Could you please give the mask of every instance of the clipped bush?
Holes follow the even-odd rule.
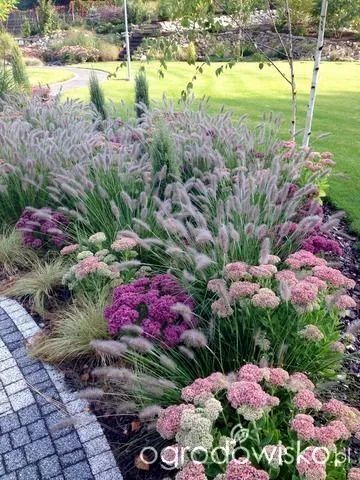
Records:
[[[187,61],[190,64],[195,64],[197,59],[197,56],[196,47],[194,43],[195,42],[190,42],[187,47],[186,53]]]
[[[18,47],[12,50],[11,55],[11,64],[12,76],[15,84],[21,89],[25,91],[30,91],[30,84],[26,69],[25,63],[21,52]]]

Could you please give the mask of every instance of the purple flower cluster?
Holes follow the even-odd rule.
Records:
[[[119,286],[114,291],[112,304],[105,308],[104,314],[108,324],[109,332],[113,335],[117,334],[125,325],[136,324],[141,326],[145,337],[154,338],[164,342],[167,346],[172,347],[180,343],[180,337],[183,332],[194,327],[196,322],[192,312],[194,304],[190,296],[184,292],[175,278],[167,273],[150,278],[146,277],[140,278],[129,284]],[[181,313],[182,310],[188,314]]]
[[[34,249],[39,249],[45,246],[50,247],[62,248],[66,242],[67,238],[65,230],[69,222],[67,218],[61,213],[48,208],[34,209],[26,207],[16,225],[16,229],[21,232],[23,244]]]
[[[330,253],[336,255],[342,255],[343,251],[339,243],[335,240],[329,238],[323,235],[313,235],[304,241],[302,248],[308,251],[314,254],[321,253]]]

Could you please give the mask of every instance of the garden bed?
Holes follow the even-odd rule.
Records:
[[[13,97],[2,103],[0,157],[6,159],[1,169],[1,225],[15,228],[0,238],[0,260],[9,281],[4,278],[2,294],[21,299],[43,329],[30,343],[28,353],[62,368],[71,389],[81,390],[101,422],[126,480],[174,477],[178,480],[229,480],[233,478],[289,479],[356,479],[360,413],[355,408],[359,382],[358,339],[359,266],[356,259],[356,240],[349,235],[338,214],[322,206],[322,197],[334,162],[329,152],[320,153],[297,147],[294,142],[278,140],[279,121],[271,118],[253,129],[223,113],[211,117],[203,108],[176,110],[168,104],[143,114],[140,121],[101,118],[92,107],[77,102]],[[278,442],[292,450],[299,443],[309,457],[318,449],[329,449],[327,461],[282,463],[285,452]],[[168,471],[158,463],[151,467],[150,451],[165,454],[169,446],[186,456],[173,465],[167,456],[160,459],[174,468]],[[209,458],[201,463],[199,448],[208,453],[226,444],[225,464]],[[334,448],[342,449],[352,441],[352,460],[337,464]],[[250,454],[246,465],[231,458],[234,447],[245,446]],[[255,456],[255,448],[281,455],[278,463]]]

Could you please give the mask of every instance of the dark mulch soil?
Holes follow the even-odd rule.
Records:
[[[149,435],[134,416],[120,415],[99,403],[93,403],[91,407],[104,429],[105,434],[112,448],[118,464],[125,480],[158,480],[174,476],[162,469],[159,463],[150,466],[148,470],[136,467],[136,459],[143,448],[154,445],[155,435]],[[360,306],[360,240],[351,234],[346,223],[342,221],[339,227],[335,232],[335,236],[343,248],[343,255],[334,260],[334,267],[341,269],[345,275],[356,280],[357,284],[352,294]],[[346,362],[344,369],[347,375],[346,379],[342,379],[329,385],[326,395],[347,401],[355,406],[360,407],[360,338],[356,345],[349,350],[349,358]],[[68,365],[64,364],[60,365],[60,369],[64,372],[70,390],[79,390],[87,386],[93,385],[93,380],[91,376],[91,359],[86,363]],[[35,320],[45,331],[51,328],[52,315],[51,311],[57,305],[69,300],[68,293],[64,291],[59,291],[56,302],[50,306],[50,314],[44,318],[32,312],[28,303],[24,301],[24,306],[33,315]],[[355,463],[359,461],[360,455],[360,440],[353,440],[351,445],[350,454]],[[355,322],[360,322],[360,309],[351,312],[351,316],[344,318],[344,329]],[[325,206],[325,213],[330,215],[334,210],[329,206]]]

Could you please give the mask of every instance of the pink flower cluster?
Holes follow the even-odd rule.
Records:
[[[351,468],[349,471],[348,475],[347,480],[360,480],[360,468]]]
[[[225,475],[225,480],[269,480],[269,475],[265,471],[257,469],[251,465],[248,459],[242,458],[236,459],[238,460],[233,460],[228,464]]]
[[[205,472],[205,466],[200,463],[188,462],[184,467],[176,476],[176,480],[207,480],[207,478]]]
[[[297,465],[297,469],[301,476],[303,476],[307,480],[326,480],[326,453],[322,450],[314,446],[306,448],[299,458]]]
[[[83,279],[92,273],[101,271],[109,268],[107,264],[103,262],[96,256],[90,256],[77,263],[74,267],[74,274],[76,279],[79,280]]]
[[[231,384],[228,390],[228,399],[232,407],[238,410],[239,413],[243,415],[245,419],[257,418],[261,417],[266,410],[279,405],[279,399],[266,393],[258,383],[246,381],[239,381]]]
[[[173,439],[180,428],[180,424],[182,415],[185,411],[195,411],[194,405],[179,404],[181,405],[170,406],[161,412],[157,421],[156,428],[161,437],[168,440]]]
[[[182,389],[182,399],[187,402],[191,402],[196,404],[204,401],[228,386],[228,382],[225,376],[221,373],[215,372],[208,377],[196,379],[192,384]]]
[[[316,256],[310,252],[306,250],[301,250],[292,254],[286,259],[285,263],[293,269],[298,270],[303,268],[307,268],[326,265],[326,260],[320,258]]]
[[[320,410],[322,406],[322,404],[315,396],[314,392],[311,390],[303,389],[298,392],[293,399],[293,402],[296,407],[300,410],[306,410],[311,409],[316,410]]]
[[[285,386],[290,378],[288,372],[281,368],[269,368],[267,367],[261,368],[256,365],[252,364],[247,364],[241,367],[237,375],[238,380],[242,381],[253,382],[257,383],[264,380],[270,385],[276,387],[281,387]]]
[[[348,278],[342,274],[339,270],[329,267],[325,265],[320,265],[313,268],[314,275],[318,278],[329,283],[330,284],[335,287],[343,287],[351,289],[355,287],[356,284],[354,280]]]
[[[323,235],[313,235],[304,241],[302,247],[303,249],[310,252],[314,254],[321,253],[329,253],[338,256],[342,255],[343,251],[339,243],[335,240],[329,238]]]
[[[117,334],[123,326],[135,323],[142,327],[144,336],[164,342],[167,346],[171,347],[180,343],[182,334],[196,325],[196,319],[191,313],[194,307],[194,302],[183,290],[175,278],[167,273],[149,278],[142,277],[129,284],[121,285],[114,290],[112,304],[105,308],[104,314],[109,326],[109,332],[113,335]],[[182,315],[178,307],[182,304],[186,310],[186,314]]]
[[[23,212],[20,218],[16,224],[16,229],[20,231],[22,236],[22,240],[24,245],[35,249],[39,249],[43,247],[53,247],[60,249],[65,243],[68,237],[65,231],[69,221],[62,213],[54,211],[50,208],[44,208],[38,209],[26,208]]]
[[[353,407],[351,407],[340,401],[335,399],[333,399],[323,405],[323,411],[329,414],[336,419],[342,422],[349,431],[353,434],[358,435],[360,432],[360,411]]]

